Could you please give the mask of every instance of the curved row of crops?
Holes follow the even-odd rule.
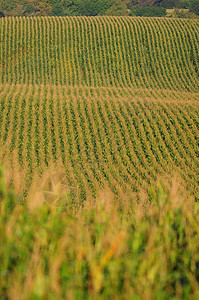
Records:
[[[79,198],[80,202],[90,195],[96,196],[98,190],[107,187],[117,195],[134,192],[138,192],[157,179],[160,174],[176,171],[183,177],[192,192],[197,196],[198,156],[197,140],[198,132],[198,94],[188,93],[146,90],[117,88],[92,88],[34,85],[11,85],[7,84],[0,86],[0,135],[1,161],[9,163],[13,173],[17,174],[19,169],[24,171],[24,180],[23,191],[27,193],[35,178],[40,176],[54,164],[55,168],[63,170],[67,184],[71,189],[73,199]]]
[[[20,18],[1,18],[0,23],[0,83],[47,84],[74,86],[110,86],[133,87],[198,91],[199,79],[198,75],[199,69],[199,33],[198,22],[194,20],[165,19],[161,18],[103,17],[64,17]]]

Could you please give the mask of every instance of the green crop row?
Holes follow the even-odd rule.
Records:
[[[74,86],[105,86],[136,87],[192,91],[198,91],[199,48],[198,43],[198,23],[194,20],[182,20],[153,18],[113,17],[98,17],[94,18],[82,17],[68,17],[14,18],[10,17],[0,19],[0,83],[47,84]]]
[[[4,161],[12,161],[13,166],[26,173],[23,185],[27,190],[33,183],[34,176],[41,176],[40,183],[42,183],[42,175],[53,165],[60,164],[66,175],[67,184],[78,187],[79,192],[75,192],[81,203],[89,195],[96,196],[98,190],[107,186],[117,195],[127,192],[141,191],[144,185],[150,184],[156,180],[159,174],[178,172],[185,180],[191,191],[197,199],[197,183],[198,169],[197,165],[198,149],[197,145],[198,121],[197,102],[193,93],[172,93],[172,100],[167,99],[165,92],[157,92],[156,96],[147,90],[118,89],[63,87],[17,85],[19,86],[6,86],[1,91],[0,130],[1,128],[0,139],[1,150],[0,154]]]

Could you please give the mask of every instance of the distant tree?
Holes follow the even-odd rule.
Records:
[[[3,16],[8,16],[12,14],[12,11],[16,8],[16,4],[14,0],[6,1],[8,0],[0,0],[0,11],[5,15]]]
[[[11,11],[16,8],[16,2],[13,0],[0,0],[0,7],[2,11]]]
[[[166,15],[166,9],[162,7],[148,7],[134,6],[131,10],[131,16],[136,16],[153,17],[161,17]]]
[[[155,1],[156,0],[128,0],[127,2],[129,3],[127,4],[129,8],[133,8],[131,7],[136,6],[138,5],[139,6],[143,6],[141,7],[146,6],[153,6]]]
[[[161,6],[167,8],[183,8],[190,9],[190,12],[194,13],[198,15],[199,15],[199,0],[155,0],[155,1],[154,5]]]
[[[199,15],[199,0],[190,0],[190,12],[195,13],[197,15]]]
[[[102,15],[109,9],[112,3],[112,0],[80,0],[76,2],[77,8],[77,10],[79,15],[91,16]]]
[[[128,0],[127,3],[127,5],[129,9],[134,6],[138,5],[138,0]]]
[[[130,10],[129,10],[127,5],[128,3],[128,1],[124,0],[116,0],[112,3],[114,4],[105,12],[106,15],[113,16],[128,16],[130,14]]]
[[[190,7],[190,0],[180,0],[178,7],[182,9],[189,9]]]
[[[35,11],[34,7],[29,4],[26,4],[26,2],[23,6],[24,11],[23,14],[25,16],[29,16],[34,15]]]
[[[0,11],[0,18],[5,17],[4,13]]]
[[[64,7],[62,3],[57,2],[56,4],[55,2],[52,6],[52,15],[55,16],[63,16],[65,15],[65,11]]]
[[[154,3],[155,6],[159,6],[164,7],[168,9],[173,9],[171,8],[179,7],[180,1],[181,0],[155,0]]]
[[[79,11],[81,7],[80,6],[80,0],[61,0],[63,1],[57,0],[49,0],[52,6],[52,15],[55,16],[74,16],[80,14]]]
[[[154,2],[154,0],[138,0],[138,5],[143,7],[148,6],[153,6]]]
[[[35,16],[46,16],[51,15],[52,11],[52,5],[47,1],[49,0],[28,0],[24,1],[24,6],[27,5],[32,8],[32,10],[31,14]]]
[[[0,10],[4,15],[5,16],[14,16],[23,15],[24,9],[23,10],[23,5],[20,4],[18,0],[0,0]]]
[[[48,0],[0,0],[0,11],[1,11],[7,16],[19,16],[23,15],[28,16],[32,15],[31,16],[35,15],[36,16],[46,16],[51,14],[52,10],[52,6],[49,2]]]

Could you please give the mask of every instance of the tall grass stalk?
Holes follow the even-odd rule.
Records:
[[[45,204],[34,206],[29,203],[19,204],[11,188],[7,187],[1,174],[0,183],[0,299],[131,299],[198,299],[199,295],[199,204],[194,202],[191,198],[181,193],[179,187],[176,183],[167,188],[160,184],[151,188],[151,199],[138,202],[126,202],[119,205],[113,201],[111,192],[102,192],[95,201],[88,200],[84,203],[84,207],[66,206],[62,208],[56,208]]]

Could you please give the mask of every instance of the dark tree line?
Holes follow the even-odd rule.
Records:
[[[161,16],[166,14],[166,9],[170,8],[176,8],[189,9],[189,11],[199,15],[199,0],[0,0],[0,17],[9,16],[72,16],[83,15],[87,16],[108,15],[136,15],[157,16]]]

